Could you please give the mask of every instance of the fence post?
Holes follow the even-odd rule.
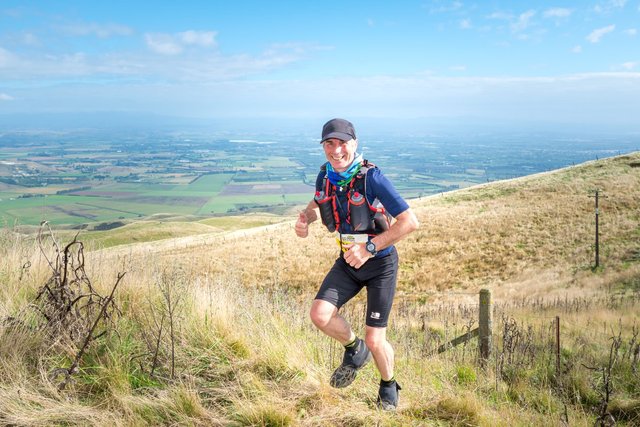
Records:
[[[560,369],[561,365],[560,360],[561,362],[560,355],[561,351],[560,340],[560,317],[556,316],[555,320],[556,350],[555,348],[556,356],[556,374],[560,376]]]
[[[487,289],[481,289],[479,296],[479,332],[480,354],[480,360],[482,365],[484,366],[488,360],[491,354],[492,338],[492,304],[491,291]]]

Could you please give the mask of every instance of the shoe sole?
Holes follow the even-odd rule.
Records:
[[[389,402],[381,401],[383,402],[377,402],[377,404],[378,408],[384,411],[396,411],[397,407],[397,406]]]
[[[371,353],[369,353],[363,364],[358,368],[348,365],[340,365],[334,372],[331,377],[330,381],[330,385],[335,388],[343,388],[348,386],[355,380],[358,370],[362,369],[372,358]]]

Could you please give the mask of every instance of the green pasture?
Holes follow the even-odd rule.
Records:
[[[151,183],[116,183],[94,187],[91,191],[126,193],[131,193],[131,195],[154,197],[178,197],[183,196],[206,197],[215,194],[221,190],[231,174],[223,175],[205,175],[194,182],[190,184],[173,184]],[[112,199],[118,200],[117,195]],[[105,196],[104,198],[110,198]]]
[[[260,176],[260,179],[252,180],[251,181],[241,180],[239,181],[235,179],[228,184],[251,187],[258,186],[256,187],[262,186],[279,185],[283,187],[292,186],[298,186],[303,184],[298,176],[292,177],[277,176],[267,180],[264,176]],[[313,188],[309,187],[309,192],[310,194]]]
[[[486,175],[486,171],[483,169],[477,169],[469,168],[465,170],[467,174],[481,176]]]
[[[301,176],[305,179],[307,183],[311,183],[313,186],[315,183],[316,179],[319,172],[319,170],[311,173],[305,173],[303,172]]]
[[[150,189],[157,189],[162,188],[160,184],[139,183],[119,182],[114,182],[109,184],[103,185],[98,186],[100,187],[94,187],[94,190],[99,191],[119,191],[136,193]]]
[[[410,175],[410,179],[414,180],[425,181],[431,181],[438,178],[435,177],[435,176],[427,174],[415,173],[414,173]]]
[[[92,191],[115,192],[113,197],[80,196],[68,195],[49,195],[45,197],[17,198],[15,193],[0,193],[0,216],[5,223],[17,223],[25,225],[36,225],[45,219],[55,224],[67,224],[71,225],[147,217],[159,213],[166,213],[176,215],[200,215],[223,214],[230,212],[240,212],[256,208],[261,209],[275,205],[294,204],[309,201],[310,194],[289,194],[283,199],[282,194],[255,194],[222,196],[218,194],[231,179],[234,174],[205,175],[189,185],[171,185],[139,183],[115,183],[108,185],[94,187]],[[289,184],[299,184],[299,182],[280,181],[276,183],[285,186]],[[273,184],[273,182],[263,180],[250,185]]]
[[[286,194],[287,187],[300,185],[304,179],[311,184],[315,183],[316,173],[307,173],[303,176],[297,165],[286,157],[273,156],[253,163],[267,170],[203,175],[189,184],[153,182],[133,182],[89,183],[92,192],[104,192],[104,196],[60,195],[52,194],[42,197],[18,199],[15,191],[0,193],[0,219],[7,223],[18,223],[24,225],[38,225],[43,219],[59,225],[94,224],[109,221],[146,218],[159,213],[170,215],[201,216],[240,214],[255,211],[280,211],[290,206],[306,204],[312,197],[313,189],[299,193]],[[468,176],[450,174],[413,174],[409,176],[397,177],[393,171],[390,177],[402,195],[409,198],[439,193],[448,189],[454,184],[464,187],[475,184]],[[243,194],[221,194],[227,184],[242,185],[246,192],[239,189]],[[52,188],[44,187],[38,191],[51,193]],[[269,189],[269,185],[282,185],[282,189]],[[481,177],[472,177],[471,179],[481,181]],[[263,190],[271,194],[260,194]]]
[[[231,212],[241,212],[241,209],[255,209],[285,204],[290,205],[306,203],[311,199],[311,194],[287,194],[283,200],[282,194],[278,195],[270,194],[272,195],[248,195],[226,196],[217,196],[212,198],[209,202],[199,209],[198,214],[204,215],[219,214],[225,214]]]
[[[59,173],[51,174],[40,174],[39,176],[45,179],[48,178],[86,178],[85,174],[78,172],[57,172]]]
[[[429,186],[427,187],[423,186],[418,187],[403,187],[401,190],[404,198],[407,199],[422,197],[441,193],[444,191],[442,187],[434,186]]]
[[[20,194],[21,193],[11,192],[0,192],[0,208],[2,205],[2,203],[6,202],[13,198],[13,199],[17,198]]]
[[[49,196],[43,197],[8,200],[0,202],[0,216],[5,223],[17,223],[23,225],[38,225],[43,219],[57,225],[68,224],[81,224],[91,222],[112,220],[126,218],[135,218],[140,215],[134,212],[117,210],[109,207],[85,203],[96,201],[96,198],[67,196]]]
[[[0,217],[7,223],[16,223],[28,225],[35,225],[44,220],[57,224],[78,224],[117,220],[122,219],[146,217],[161,212],[167,212],[186,215],[193,214],[200,206],[189,203],[181,203],[179,193],[175,192],[175,198],[157,197],[158,203],[143,203],[134,201],[85,196],[57,195],[10,200],[4,199],[0,202]],[[152,196],[146,200],[153,200]],[[170,200],[174,203],[166,204]]]
[[[17,152],[8,150],[5,148],[3,148],[1,153],[0,154],[0,158],[4,158],[15,159],[28,156],[30,154],[27,152]]]
[[[147,216],[159,213],[165,213],[167,212],[181,214],[192,214],[194,210],[194,206],[188,206],[178,203],[171,205],[157,203],[142,203],[130,201],[124,201],[95,198],[89,198],[90,200],[81,202],[83,206],[91,206],[120,213],[126,216],[126,214],[141,216]]]
[[[296,162],[291,160],[290,158],[281,156],[274,156],[266,159],[254,162],[256,166],[267,168],[294,168],[300,165]]]
[[[197,192],[217,193],[221,191],[225,184],[229,183],[235,174],[212,174],[210,175],[204,175],[194,181],[184,188],[185,187],[180,187],[180,191]]]
[[[103,231],[81,231],[81,237],[83,242],[92,249],[97,249],[132,243],[155,241],[164,239],[175,238],[208,233],[220,232],[222,231],[214,226],[198,222],[151,221],[141,220],[114,229]]]

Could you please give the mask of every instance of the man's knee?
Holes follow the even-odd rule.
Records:
[[[328,316],[324,313],[319,311],[313,307],[312,307],[310,311],[310,317],[313,324],[317,327],[321,329],[329,323],[330,317]]]
[[[330,303],[326,301],[320,300],[314,300],[311,307],[310,312],[310,317],[314,325],[320,329],[324,328],[331,320],[337,309]]]
[[[377,328],[367,327],[367,331],[365,337],[365,342],[367,346],[371,351],[375,352],[380,349],[384,348],[386,344],[386,328]]]

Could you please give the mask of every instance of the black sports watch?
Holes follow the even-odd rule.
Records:
[[[365,247],[367,251],[371,253],[374,257],[377,255],[378,251],[376,250],[376,246],[374,242],[370,241],[368,241]]]

